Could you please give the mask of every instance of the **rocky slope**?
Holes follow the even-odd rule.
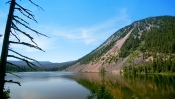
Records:
[[[150,54],[145,57],[145,53],[153,53],[153,51],[149,50],[151,48],[145,46],[151,43],[145,40],[145,39],[150,36],[148,35],[150,31],[161,31],[166,32],[166,30],[159,30],[163,27],[168,26],[172,28],[175,28],[175,17],[171,16],[160,16],[158,17],[152,17],[137,21],[136,21],[129,25],[125,27],[120,29],[112,35],[102,44],[97,48],[90,53],[80,59],[73,65],[66,69],[67,71],[82,72],[98,72],[102,69],[100,68],[105,68],[106,71],[110,72],[119,73],[123,65],[124,66],[128,66],[132,64],[144,64],[148,63],[149,60],[153,60],[153,54]],[[168,36],[172,35],[174,36],[173,32],[169,32]],[[156,43],[159,45],[160,41]],[[170,47],[172,46],[174,45],[170,45]],[[175,41],[170,41],[173,42]]]

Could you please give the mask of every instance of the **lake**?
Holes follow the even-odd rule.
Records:
[[[84,87],[76,82],[75,80],[68,78],[68,76],[75,75],[74,73],[62,72],[27,72],[23,73],[14,73],[17,75],[21,77],[22,79],[16,77],[12,75],[9,75],[5,78],[8,79],[13,79],[14,81],[18,81],[21,83],[21,87],[16,84],[11,84],[7,83],[5,87],[10,89],[10,93],[11,99],[85,99],[88,94],[89,94],[89,90]]]
[[[102,99],[100,98],[109,99],[129,99],[133,98],[146,99],[171,99],[175,97],[175,76],[171,76],[151,75],[136,75],[138,76],[130,75],[116,75],[108,73],[104,74],[103,76],[98,73],[83,73],[63,72],[26,72],[22,73],[14,73],[17,75],[21,77],[21,79],[16,77],[12,75],[7,75],[6,79],[11,79],[15,81],[19,81],[20,82],[22,86],[18,86],[17,84],[6,83],[5,87],[10,89],[10,93],[11,99],[87,99],[85,98],[92,99],[97,98]]]

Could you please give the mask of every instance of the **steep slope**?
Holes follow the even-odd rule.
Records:
[[[122,66],[128,66],[132,64],[138,65],[139,64],[147,64],[148,60],[152,60],[156,57],[152,57],[155,56],[160,55],[160,53],[168,54],[169,53],[174,53],[175,47],[175,41],[171,38],[175,38],[175,31],[174,33],[175,25],[175,17],[171,16],[160,16],[158,17],[152,17],[137,21],[133,22],[132,24],[120,29],[107,39],[104,43],[87,55],[78,60],[74,65],[67,68],[68,71],[85,72],[99,72],[102,67],[107,71],[112,72],[118,72],[120,71]],[[170,42],[166,43],[167,45],[161,46],[162,40],[159,39],[163,39]],[[149,39],[153,38],[157,40],[156,41],[152,40],[152,42],[150,42],[151,40]],[[155,37],[157,36],[158,34],[160,38]],[[154,50],[158,50],[159,53],[158,53]],[[168,35],[166,36],[160,36],[162,35]]]

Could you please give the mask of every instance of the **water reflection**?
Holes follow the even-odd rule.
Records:
[[[137,98],[142,99],[173,99],[171,98],[175,97],[175,76],[170,76],[152,75],[137,75],[139,76],[126,75],[122,76],[118,75],[106,74],[103,78],[100,74],[96,73],[82,73],[78,74],[71,77],[77,81],[77,82],[85,87],[91,91],[91,94],[87,96],[87,98],[92,99],[95,97],[98,99],[107,99],[105,98],[98,98],[98,95],[103,93],[104,94],[109,94],[110,98],[119,99],[129,99],[133,98],[133,99]]]
[[[99,88],[95,89],[94,87],[92,91],[91,89],[91,94],[87,96],[87,99],[114,99],[114,98],[107,89],[106,86],[104,76],[105,78],[105,72],[101,72],[100,74],[102,78],[101,85],[100,83]]]
[[[20,88],[18,85],[12,84],[6,84],[7,89],[9,86],[10,90],[10,96],[14,99],[86,99],[84,98],[91,99],[137,99],[135,98],[142,99],[171,99],[175,97],[175,76],[171,76],[151,75],[139,75],[135,76],[131,75],[126,75],[122,76],[120,75],[115,75],[108,73],[102,76],[98,73],[80,73],[50,72],[38,72],[33,73],[17,73],[22,79],[17,78],[13,76],[7,75],[7,79],[11,79],[15,81],[19,81],[20,82],[22,86]]]
[[[87,89],[80,85],[75,81],[74,80],[69,78],[68,76],[72,75],[73,77],[74,73],[62,72],[26,72],[24,73],[15,73],[22,78],[22,79],[15,77],[12,75],[7,75],[6,80],[11,79],[15,81],[19,81],[20,82],[22,86],[19,86],[15,84],[7,83],[6,83],[5,87],[10,89],[10,95],[11,99],[85,99],[87,95],[89,93],[88,89]]]

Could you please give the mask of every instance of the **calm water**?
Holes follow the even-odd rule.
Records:
[[[14,75],[9,75],[5,78],[8,79],[13,79],[14,81],[18,81],[20,82],[22,86],[19,86],[15,84],[11,84],[7,83],[6,86],[7,89],[9,86],[11,99],[85,99],[88,94],[89,94],[89,90],[82,86],[72,79],[71,79],[67,77],[71,75],[75,75],[74,73],[56,72],[30,72],[26,73],[15,73],[22,78],[22,79],[12,76]]]
[[[60,72],[31,72],[27,73],[15,73],[18,75],[23,78],[22,79],[15,77],[11,75],[8,75],[6,79],[12,79],[20,82],[22,86],[19,86],[15,84],[6,84],[6,88],[10,87],[10,93],[11,99],[85,99],[88,97],[93,97],[97,98],[102,97],[107,97],[104,99],[130,99],[136,97],[134,98],[145,99],[174,99],[175,95],[175,76],[168,76],[152,75],[148,75],[142,76],[144,75],[136,76],[124,76],[118,75],[106,74],[102,76],[98,73],[80,73]]]

